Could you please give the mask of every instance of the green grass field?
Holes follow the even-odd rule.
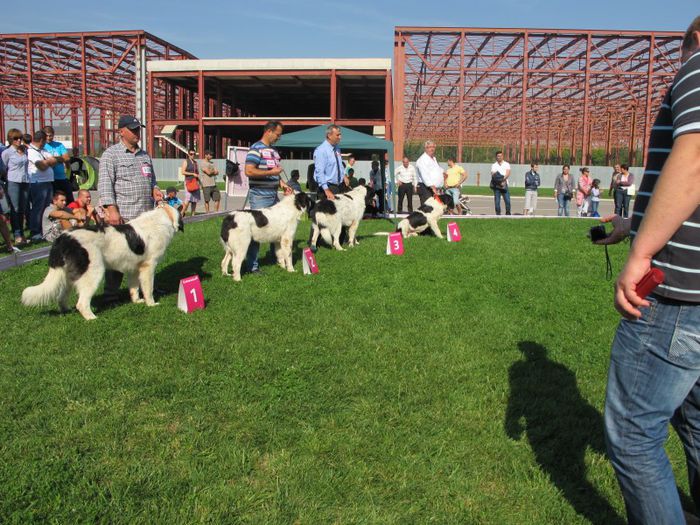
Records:
[[[624,509],[613,473],[603,451],[602,415],[609,348],[617,321],[601,248],[590,245],[585,237],[588,221],[524,220],[472,220],[460,222],[464,242],[454,244],[428,237],[407,239],[404,257],[385,256],[386,239],[370,235],[391,225],[384,221],[363,222],[360,246],[342,253],[319,249],[320,275],[302,276],[298,245],[295,275],[265,264],[264,275],[244,275],[241,284],[220,276],[219,219],[191,225],[175,239],[157,273],[156,284],[167,291],[156,308],[124,303],[107,309],[95,297],[96,322],[86,322],[75,312],[61,316],[55,307],[31,311],[18,303],[22,288],[45,277],[46,260],[0,274],[0,310],[5,328],[0,349],[0,523],[469,523],[518,524],[623,523]],[[197,273],[202,279],[208,308],[188,316],[176,309],[178,279]],[[674,436],[668,447],[679,480],[686,479],[682,452]],[[620,268],[627,246],[610,248],[616,272]],[[308,222],[301,222],[298,239],[308,236]]]

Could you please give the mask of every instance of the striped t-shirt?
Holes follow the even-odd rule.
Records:
[[[246,156],[245,165],[249,164],[261,170],[269,170],[280,166],[280,156],[277,150],[261,141],[258,141],[251,146]],[[277,175],[265,177],[249,177],[249,186],[252,188],[268,188],[276,190],[279,185],[280,176]]]
[[[635,200],[631,229],[632,237],[636,234],[654,189],[660,173],[673,145],[675,138],[687,133],[700,133],[700,50],[682,65],[664,99],[651,132],[646,169]],[[700,205],[674,234],[661,251],[652,258],[652,265],[661,269],[665,274],[664,283],[658,286],[655,291],[657,295],[686,302],[700,303]]]

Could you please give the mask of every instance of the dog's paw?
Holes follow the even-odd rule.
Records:
[[[310,245],[309,247],[312,253],[316,253],[318,249],[316,245]]]
[[[97,319],[96,315],[94,313],[90,312],[88,313],[86,313],[82,314],[84,318],[84,319],[89,321]]]
[[[132,299],[132,302],[135,304],[141,304],[145,302],[146,301],[142,298],[135,298],[137,299]]]
[[[153,301],[148,301],[144,303],[146,303],[146,306],[151,307],[157,306],[161,303]]]

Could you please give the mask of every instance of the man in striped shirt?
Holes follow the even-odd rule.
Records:
[[[273,146],[283,134],[283,125],[278,121],[271,120],[265,124],[262,138],[250,147],[245,160],[245,174],[249,179],[249,201],[251,210],[257,210],[269,207],[279,202],[278,189],[282,189],[286,195],[294,192],[280,177],[283,170],[281,166],[281,158],[278,152]],[[258,258],[259,248],[259,242],[251,241],[246,257],[248,270],[253,273],[260,273]],[[274,254],[274,244],[270,247]]]
[[[684,445],[689,473],[690,492],[700,509],[700,16],[688,28],[682,43],[682,65],[660,108],[650,137],[647,166],[636,197],[631,228],[633,240],[628,259],[616,283],[615,306],[624,318],[619,325],[612,349],[605,409],[605,423],[608,454],[615,469],[624,498],[629,523],[686,523],[672,470],[664,449],[669,423],[673,425]],[[665,280],[646,298],[637,296],[636,286],[653,266],[665,272]]]

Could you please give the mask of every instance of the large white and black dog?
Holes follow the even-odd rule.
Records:
[[[77,229],[64,232],[54,242],[49,253],[49,271],[42,284],[26,288],[22,294],[22,303],[27,306],[45,305],[56,299],[61,310],[66,312],[68,296],[74,286],[78,294],[77,309],[87,321],[96,318],[91,308],[91,300],[101,282],[106,269],[125,273],[132,302],[144,302],[149,306],[157,305],[153,297],[153,283],[155,270],[177,230],[183,230],[182,218],[175,208],[165,205],[143,214],[124,225]],[[139,287],[144,298],[139,299]]]
[[[453,208],[453,202],[451,196],[447,195],[441,195],[439,200],[433,197],[428,198],[417,210],[412,212],[405,218],[398,223],[397,230],[401,232],[404,238],[421,234],[429,228],[439,238],[444,238],[439,228],[438,221],[444,214],[449,209]]]
[[[232,267],[234,281],[241,281],[241,267],[251,241],[274,243],[278,265],[290,272],[294,271],[292,260],[292,246],[298,222],[304,212],[309,210],[312,202],[304,192],[285,196],[276,204],[270,207],[259,210],[242,210],[233,212],[226,216],[222,224],[220,237],[225,250],[225,254],[221,262],[221,270],[223,275],[230,275],[227,268]]]
[[[348,246],[353,246],[359,244],[356,238],[356,232],[364,214],[366,207],[371,204],[375,191],[371,188],[361,185],[348,192],[336,195],[334,200],[325,199],[316,203],[312,219],[312,227],[310,245],[312,251],[316,251],[319,234],[328,245],[333,247],[337,250],[343,250],[339,239],[343,227],[348,227]]]

